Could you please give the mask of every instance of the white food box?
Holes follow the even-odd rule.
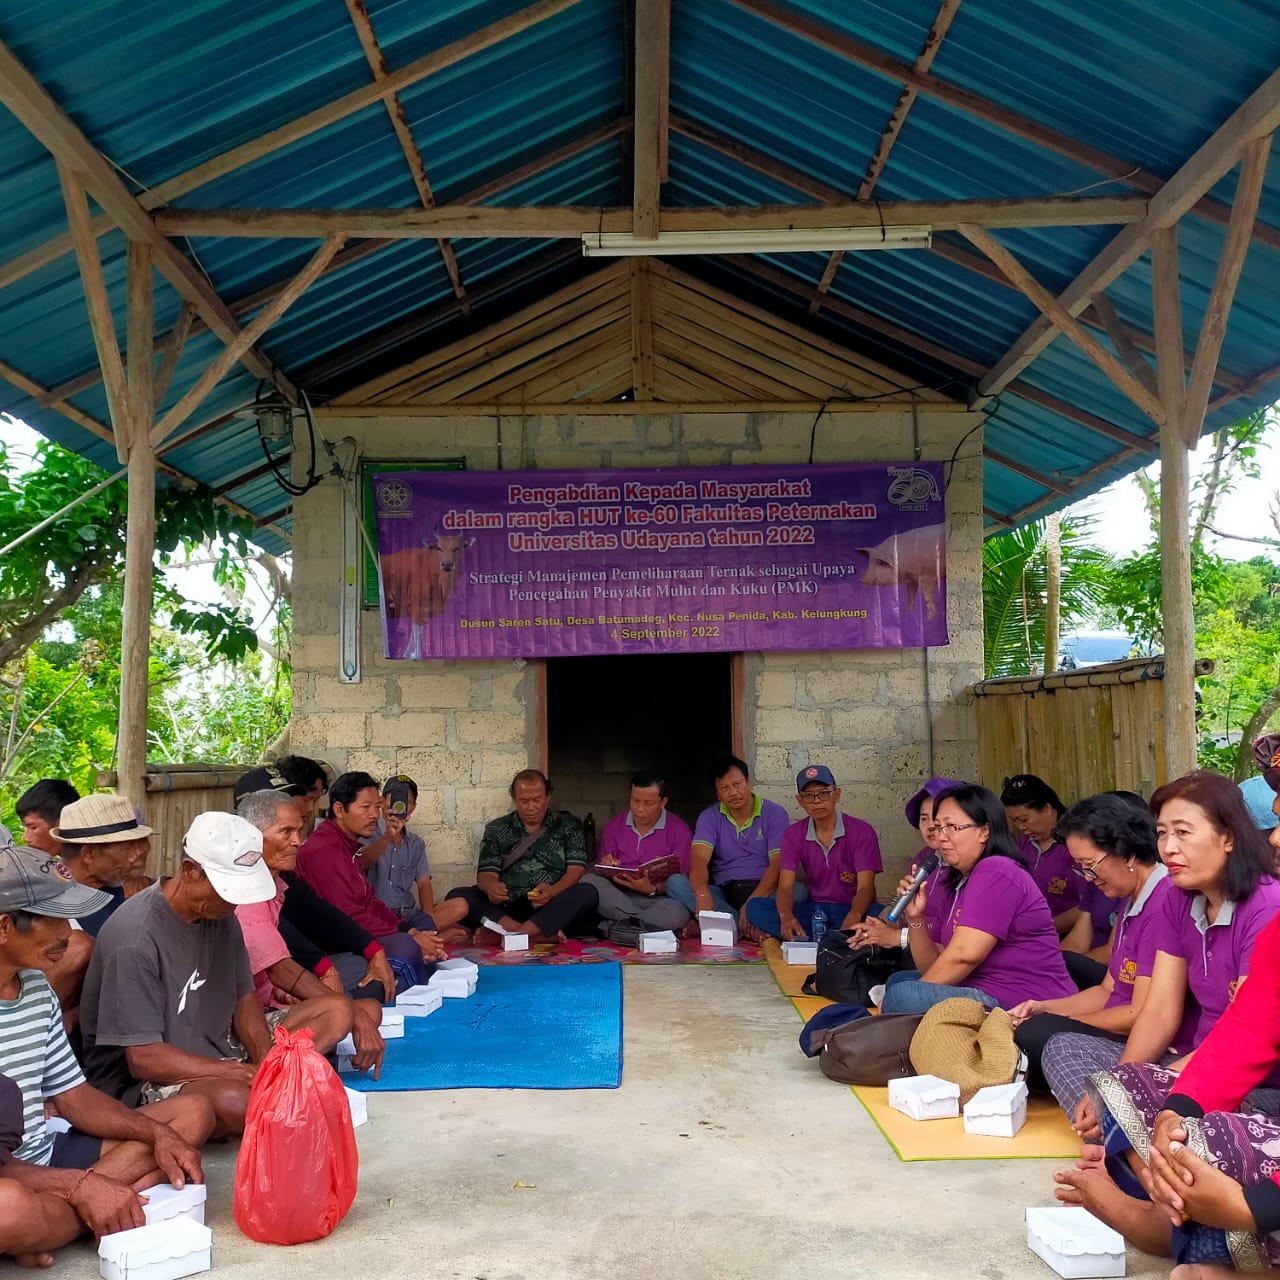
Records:
[[[679,942],[673,931],[668,930],[641,933],[639,941],[639,949],[642,954],[674,954],[678,952]]]
[[[402,1017],[426,1017],[441,1007],[443,1000],[443,994],[438,987],[434,988],[423,985],[411,989],[398,997],[395,1003],[395,1012]]]
[[[404,1014],[400,1012],[392,1012],[384,1008],[379,1026],[379,1030],[384,1040],[403,1038],[405,1034],[404,1023]]]
[[[209,1227],[184,1217],[175,1217],[166,1221],[104,1236],[99,1245],[99,1271],[104,1280],[175,1280],[209,1270],[211,1266],[212,1233]]]
[[[464,976],[457,979],[446,976],[434,975],[428,984],[444,998],[466,998],[475,993],[477,983],[474,978],[468,979]]]
[[[145,1200],[144,1209],[147,1224],[151,1225],[178,1217],[185,1217],[204,1225],[207,1188],[204,1184],[189,1183],[180,1189],[169,1184],[162,1184],[152,1187],[141,1193]]]
[[[367,1102],[366,1095],[361,1091],[344,1088],[347,1098],[351,1114],[351,1118],[353,1127],[358,1127],[366,1123],[368,1119]]]
[[[1126,1273],[1125,1242],[1121,1235],[1105,1225],[1080,1206],[1051,1206],[1026,1208],[1027,1240],[1029,1248],[1059,1275],[1070,1280],[1090,1280],[1094,1278],[1123,1277]]]
[[[737,916],[730,912],[703,912],[698,913],[701,935],[701,944],[705,946],[733,946],[737,940]]]
[[[502,937],[503,951],[526,951],[530,949],[530,935],[526,933],[505,932]]]
[[[963,1110],[965,1132],[973,1135],[1010,1138],[1016,1135],[1026,1122],[1028,1093],[1025,1083],[1017,1082],[1010,1084],[986,1087],[979,1090],[965,1106]]]
[[[784,941],[782,945],[783,959],[786,964],[793,965],[816,966],[817,952],[817,942],[789,941]]]
[[[347,1054],[338,1053],[337,1058],[337,1070],[339,1074],[352,1074],[357,1073],[353,1063],[352,1056]]]
[[[890,1106],[916,1120],[927,1120],[956,1117],[960,1114],[959,1103],[960,1090],[958,1084],[930,1075],[894,1079],[889,1082],[888,1101]]]
[[[465,975],[468,979],[475,980],[478,976],[479,969],[475,963],[463,958],[450,958],[437,963],[433,977],[440,975]]]

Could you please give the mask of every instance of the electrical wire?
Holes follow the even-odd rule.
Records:
[[[294,483],[280,468],[280,460],[270,452],[266,442],[259,432],[259,443],[272,475],[279,487],[293,497],[303,496],[318,484],[324,477],[317,472],[318,452],[313,412],[309,398],[304,390],[298,389],[308,429],[309,455],[307,478],[303,484]],[[259,382],[257,396],[261,397],[262,389],[266,384],[265,380]]]

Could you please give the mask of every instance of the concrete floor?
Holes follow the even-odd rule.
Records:
[[[621,1090],[560,1092],[474,1091],[369,1095],[370,1122],[359,1130],[362,1187],[352,1212],[331,1238],[287,1255],[241,1237],[230,1216],[232,1153],[214,1147],[207,1160],[216,1270],[226,1276],[274,1278],[285,1264],[345,1280],[424,1275],[434,1280],[650,1280],[667,1275],[762,1280],[861,1276],[870,1280],[1052,1277],[1025,1246],[1024,1205],[1051,1202],[1051,1161],[900,1163],[851,1093],[826,1079],[797,1049],[798,1018],[763,966],[625,968],[625,1072]],[[96,1261],[86,1246],[63,1252],[57,1274],[76,1279],[97,1275]],[[1130,1251],[1129,1276],[1167,1276],[1169,1265]]]

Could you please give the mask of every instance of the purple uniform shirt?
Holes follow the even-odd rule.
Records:
[[[1068,975],[1049,908],[1039,888],[1022,865],[1007,857],[995,855],[980,859],[959,890],[954,907],[942,926],[939,942],[943,947],[949,944],[957,927],[968,927],[994,936],[997,941],[992,950],[968,976],[956,984],[977,987],[1007,1008],[1028,999],[1054,999],[1073,994],[1077,988]]]
[[[835,831],[830,849],[824,849],[817,837],[813,819],[803,819],[787,827],[781,841],[780,864],[782,870],[803,871],[811,899],[818,902],[851,903],[856,892],[859,872],[878,872],[883,869],[877,835],[869,823],[847,814],[837,813]]]
[[[1172,1049],[1184,1054],[1200,1044],[1234,998],[1236,990],[1247,975],[1256,937],[1280,910],[1280,883],[1266,876],[1248,898],[1239,903],[1223,902],[1215,924],[1207,924],[1204,896],[1179,891],[1166,895],[1161,905],[1156,941],[1157,950],[1186,961],[1187,980],[1191,998]]]
[[[770,856],[779,852],[783,835],[790,822],[785,808],[754,794],[754,810],[747,824],[739,829],[723,805],[712,805],[699,814],[692,842],[711,846],[710,878],[713,883],[720,884],[737,880],[760,881],[768,868]]]
[[[1019,844],[1026,866],[1047,901],[1053,917],[1079,906],[1080,899],[1079,880],[1073,870],[1073,861],[1065,844],[1056,842],[1043,852],[1029,836],[1021,836]]]
[[[937,945],[941,945],[942,928],[955,903],[957,890],[950,885],[950,867],[944,862],[940,861],[925,881],[924,888],[926,902],[923,922],[928,936]],[[910,867],[910,874],[914,875],[921,861],[927,857],[936,856],[936,851],[925,848],[917,854]]]
[[[1136,981],[1140,978],[1150,978],[1153,970],[1165,899],[1170,894],[1178,894],[1163,865],[1156,864],[1142,889],[1134,898],[1118,901],[1104,898],[1117,912],[1117,927],[1108,969],[1114,983],[1104,1008],[1131,1005]]]
[[[1113,929],[1118,918],[1123,914],[1124,902],[1107,897],[1096,883],[1085,882],[1080,891],[1079,907],[1091,917],[1092,929],[1089,951],[1102,947],[1111,939]]]
[[[688,875],[692,834],[687,824],[675,814],[663,809],[654,827],[642,836],[635,828],[630,812],[618,814],[605,825],[601,834],[597,862],[624,868],[637,868],[657,858],[675,854],[680,860],[680,874]]]

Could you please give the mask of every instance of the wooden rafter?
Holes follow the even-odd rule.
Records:
[[[197,317],[195,307],[189,303],[185,303],[173,328],[161,343],[161,361],[154,378],[152,395],[154,407],[162,403],[186,343]]]
[[[127,461],[130,441],[128,395],[124,368],[96,241],[90,229],[90,215],[87,196],[81,176],[59,163],[58,172],[71,235],[77,258],[94,343],[103,377],[118,457],[121,462]]]
[[[1058,301],[1071,316],[1079,316],[1099,291],[1104,290],[1145,253],[1157,231],[1175,225],[1182,215],[1196,207],[1200,197],[1236,164],[1242,149],[1252,140],[1271,135],[1280,124],[1280,70],[1273,72],[1201,146],[1150,201],[1146,218],[1120,232],[1102,249],[1059,296]],[[1021,373],[1052,340],[1057,328],[1043,317],[1030,325],[981,380],[977,388],[980,398],[995,394]]]
[[[878,183],[911,109],[919,94],[917,86],[907,84],[903,88],[858,189],[857,197],[861,200],[870,199]],[[928,72],[957,13],[962,0],[943,0],[912,69],[922,75]],[[819,296],[810,303],[810,314],[815,314],[821,305],[821,295],[826,293],[834,279],[845,253],[838,250],[831,254],[817,288]]]
[[[1132,374],[1153,394],[1157,394],[1155,372],[1140,352],[1132,332],[1121,319],[1104,290],[1093,297],[1092,308],[1118,355]]]
[[[392,92],[383,97],[383,102],[423,208],[434,208],[436,201],[428,176],[424,159],[415,139],[405,109],[398,93]],[[345,0],[347,9],[376,82],[384,82],[390,77],[390,70],[374,29],[365,0]],[[470,306],[453,247],[447,239],[440,238],[437,244],[455,295],[461,299],[463,314],[470,315]]]
[[[166,439],[203,401],[247,349],[266,332],[321,273],[344,242],[344,236],[336,235],[329,238],[286,288],[280,291],[275,297],[206,368],[193,386],[172,406],[151,431],[151,441],[154,446]]]
[[[388,94],[394,94],[573,7],[581,0],[538,0],[516,12],[406,65],[386,77],[339,97],[279,127],[213,157],[148,189],[137,198],[144,209],[160,209],[176,198],[272,154],[377,103]],[[0,288],[72,251],[70,238],[62,235],[0,267]],[[94,221],[94,233],[100,236],[112,229],[112,217],[105,216]],[[0,101],[6,101],[4,81],[6,66],[0,62]]]
[[[74,404],[50,400],[51,391],[9,364],[0,361],[0,377],[17,387],[32,399],[62,415],[104,442],[114,443],[115,437],[108,426]],[[157,462],[157,472],[170,478],[189,489],[208,488],[186,473],[166,463]],[[217,492],[214,500],[236,514],[259,521],[254,512]],[[162,455],[166,450],[189,441],[195,433],[187,433],[177,439],[161,446],[157,452]],[[263,525],[287,543],[291,536],[285,531],[271,524]]]
[[[9,48],[0,41],[0,100],[64,169],[74,171],[108,216],[130,239],[151,244],[156,267],[185,300],[196,305],[209,328],[223,343],[233,342],[241,330],[210,282],[156,229],[148,213],[124,185],[113,168]],[[251,346],[243,355],[243,362],[257,377],[273,377],[288,394],[295,394],[291,383]]]
[[[448,204],[429,209],[172,209],[155,214],[155,226],[166,235],[244,238],[317,238],[337,233],[374,238],[576,238],[592,232],[629,232],[632,228],[632,210],[575,206],[503,207]],[[1072,226],[1136,223],[1146,217],[1147,201],[1141,196],[1080,197],[1045,197],[811,205],[744,206],[665,209],[660,211],[662,231],[752,230],[785,232],[792,229],[871,228],[926,224],[937,230],[956,230],[965,225],[998,228]]]
[[[930,73],[920,74],[912,65],[822,23],[802,15],[771,0],[729,0],[733,4],[885,78],[916,89],[919,93],[1006,131],[1147,194],[1153,194],[1167,184],[1164,178],[1124,159],[1114,157],[1090,145]],[[1203,197],[1203,190],[1192,203],[1197,214],[1223,226],[1229,222],[1230,209],[1217,200]],[[1256,238],[1272,247],[1280,247],[1280,228],[1259,225],[1253,230]]]
[[[657,236],[666,142],[669,64],[670,0],[635,0],[635,50],[633,163],[634,167],[632,230],[635,237],[654,240]]]
[[[1131,401],[1158,424],[1163,423],[1166,416],[1165,406],[1153,392],[1138,378],[1048,291],[1004,245],[978,227],[961,227],[961,233],[998,266],[1035,306],[1060,330],[1075,342]]]
[[[1270,135],[1252,140],[1244,149],[1231,217],[1196,349],[1181,415],[1184,437],[1192,447],[1199,439],[1235,293],[1249,246],[1271,147]]]
[[[632,383],[635,398],[641,400],[653,399],[654,373],[654,340],[651,304],[651,281],[650,262],[645,259],[634,259],[630,264],[631,305],[630,310],[631,335]]]

